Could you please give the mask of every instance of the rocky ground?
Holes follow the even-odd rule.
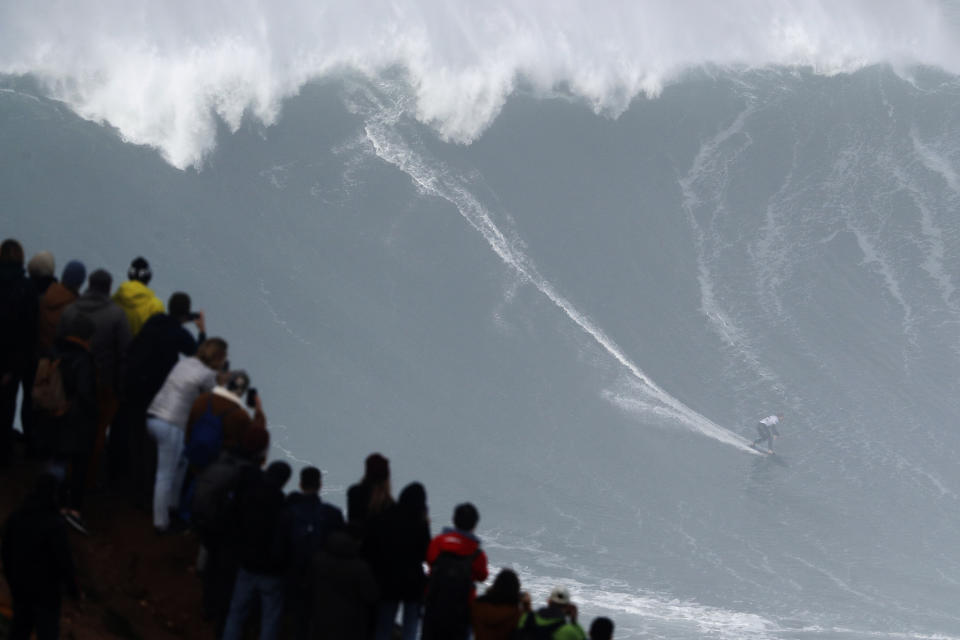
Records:
[[[61,638],[81,640],[105,638],[153,639],[214,637],[212,629],[202,618],[200,582],[194,567],[198,545],[196,539],[188,533],[161,537],[154,533],[149,512],[131,506],[129,501],[108,491],[95,491],[89,495],[84,515],[91,535],[84,536],[70,529],[70,537],[80,585],[84,595],[80,603],[65,599]],[[23,461],[7,471],[0,472],[0,522],[5,522],[8,514],[19,504],[32,485],[36,466]],[[10,594],[4,581],[0,579],[0,640],[5,640],[9,623]]]

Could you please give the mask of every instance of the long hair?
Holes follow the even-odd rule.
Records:
[[[505,568],[500,571],[491,586],[478,600],[492,604],[496,604],[511,605],[519,607],[520,599],[520,582],[516,573],[510,569]]]

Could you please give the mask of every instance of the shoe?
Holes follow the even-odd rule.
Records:
[[[84,535],[89,535],[89,531],[86,526],[79,513],[74,510],[63,510],[62,514],[67,523],[77,531]]]

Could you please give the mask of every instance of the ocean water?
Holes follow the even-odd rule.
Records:
[[[149,258],[160,296],[185,289],[207,313],[210,332],[230,340],[232,362],[250,371],[271,423],[275,456],[322,467],[327,500],[340,504],[371,450],[390,457],[395,491],[414,479],[425,482],[434,530],[448,523],[453,504],[470,499],[481,509],[480,534],[494,567],[513,566],[538,601],[556,584],[568,585],[584,617],[611,615],[619,638],[960,638],[958,534],[960,371],[960,84],[953,3],[768,3],[739,1],[735,7],[693,2],[607,5],[494,3],[482,9],[440,3],[292,4],[284,13],[256,2],[191,8],[105,2],[52,12],[8,5],[0,9],[0,234],[20,238],[28,251],[52,249],[61,265],[75,256],[120,278],[133,255]],[[777,457],[758,456],[748,446],[760,417],[784,414]]]

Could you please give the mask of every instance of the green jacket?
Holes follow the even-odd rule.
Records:
[[[557,628],[551,636],[552,640],[586,640],[586,634],[582,628],[576,623],[572,622],[566,622],[566,617],[561,609],[551,607],[541,609],[534,613],[534,623],[538,626],[549,626],[564,621],[564,623]],[[519,622],[518,628],[523,629],[527,621],[527,616],[532,614],[524,613]]]

